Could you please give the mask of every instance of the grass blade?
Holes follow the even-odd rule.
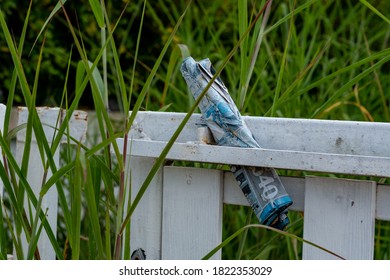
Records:
[[[280,95],[283,79],[284,71],[286,64],[287,55],[290,43],[291,34],[292,32],[294,10],[292,13],[290,26],[286,43],[281,63],[275,91],[275,93],[271,110],[271,117],[275,116],[276,109],[276,105]]]
[[[147,92],[157,71],[160,66],[162,60],[180,25],[191,3],[191,1],[177,22],[165,44],[150,73],[133,107],[132,112],[129,118],[128,125],[126,133],[128,133],[133,122],[143,102]]]
[[[365,0],[360,0],[360,2],[370,9],[372,11],[382,19],[388,24],[390,24],[390,19],[389,19],[384,15],[368,2]]]
[[[158,158],[156,160],[144,182],[135,197],[133,202],[129,208],[126,217],[123,222],[120,232],[121,235],[126,227],[126,225],[129,221],[131,216],[138,204],[150,183],[156,173],[164,161],[166,156],[186,124],[190,118],[197,108],[199,103],[206,94],[208,90],[220,74],[228,62],[233,56],[239,47],[242,42],[254,26],[265,8],[264,6],[253,21],[246,31],[233,48],[223,62],[207,85],[202,92],[198,97],[193,105],[187,113],[178,127],[171,137]],[[265,4],[267,5],[269,1]]]
[[[98,208],[95,200],[95,196],[94,183],[91,174],[92,174],[91,169],[90,163],[86,159],[85,167],[87,176],[85,188],[85,197],[86,199],[89,218],[91,225],[90,233],[93,234],[94,239],[96,243],[97,249],[97,259],[104,259],[104,249],[103,242],[101,236],[101,229],[99,221],[98,212]]]
[[[99,0],[89,0],[89,3],[94,15],[99,27],[101,29],[105,27],[105,25],[103,11],[101,4],[100,5]]]
[[[81,190],[85,183],[85,174],[82,161],[83,161],[83,157],[80,153],[80,147],[78,147],[75,159],[75,165],[74,172],[71,173],[70,180],[71,182],[69,192],[70,197],[71,217],[71,221],[70,226],[72,227],[68,229],[70,234],[68,235],[69,241],[70,246],[72,250],[72,260],[78,260],[80,257],[81,223],[81,211],[82,205],[81,198],[82,194]]]
[[[257,34],[257,38],[255,44],[251,46],[250,58],[250,62],[248,66],[248,70],[246,72],[244,76],[245,81],[240,95],[239,108],[244,108],[245,101],[247,93],[247,91],[249,87],[249,83],[251,79],[255,65],[263,38],[264,34],[265,27],[267,23],[271,9],[272,1],[270,1],[267,5],[264,14],[260,29],[256,34]]]
[[[331,251],[312,242],[304,239],[288,232],[279,230],[268,226],[256,224],[253,224],[245,226],[238,230],[227,238],[220,244],[213,249],[201,259],[206,260],[207,260],[211,258],[214,254],[228,244],[234,239],[241,234],[246,230],[250,228],[254,228],[265,229],[273,231],[278,233],[283,236],[295,239],[301,242],[306,243],[317,248],[326,252],[340,259],[344,259],[343,257]]]
[[[389,61],[390,61],[390,55],[385,57],[362,72],[353,78],[345,84],[339,89],[325,102],[317,109],[315,111],[312,115],[311,117],[314,118],[333,102],[342,94],[347,90],[350,88],[363,78],[377,69],[385,63]]]
[[[302,5],[298,7],[292,12],[291,12],[284,17],[279,20],[274,24],[264,31],[264,35],[272,31],[278,27],[283,24],[292,17],[293,17],[294,14],[297,14],[306,9],[312,5],[316,2],[320,1],[318,0],[309,0]]]
[[[20,181],[22,186],[26,192],[27,196],[29,200],[35,208],[35,210],[39,212],[40,218],[45,228],[47,234],[56,253],[58,259],[62,259],[62,253],[55,236],[50,226],[46,220],[44,213],[41,209],[37,209],[38,205],[38,201],[33,191],[26,178],[19,167],[11,152],[2,135],[0,133],[0,146],[7,157],[9,163],[11,168],[15,171]],[[14,193],[6,173],[3,165],[1,163],[0,168],[0,175],[4,183],[4,186],[8,194],[11,198],[14,205],[18,205],[17,199],[12,194]],[[23,217],[23,213],[20,207],[16,213],[20,223],[21,221],[28,241],[30,237],[29,235],[30,229]]]
[[[14,68],[11,80],[11,84],[9,89],[9,93],[7,101],[6,111],[4,121],[4,136],[6,136],[9,130],[9,125],[11,117],[11,111],[13,106],[15,90],[16,88],[17,78],[17,74],[15,69]],[[21,34],[18,49],[20,55],[23,51],[24,44],[29,20],[31,11],[32,0],[31,0],[29,5]]]
[[[35,217],[33,222],[32,225],[31,236],[29,242],[28,240],[27,260],[32,260],[35,255],[35,260],[39,260],[40,258],[39,252],[37,248],[40,234],[42,229],[43,223],[39,226],[38,227],[39,221],[39,211],[36,211]],[[37,209],[41,209],[42,205],[42,197],[40,197],[38,201]]]
[[[338,70],[314,82],[300,90],[299,90],[292,94],[286,94],[292,91],[293,87],[289,87],[289,88],[280,98],[277,102],[277,106],[301,95],[316,87],[317,87],[339,76],[344,73],[348,73],[351,70],[363,65],[373,62],[374,60],[388,58],[390,54],[390,49],[387,49],[371,55],[352,64]]]
[[[4,222],[5,218],[3,214],[3,206],[4,208],[3,201],[3,195],[4,194],[0,193],[0,257],[1,259],[5,259],[7,254],[6,239],[6,230]]]
[[[30,55],[35,45],[39,38],[42,34],[43,32],[46,28],[49,23],[56,14],[67,1],[68,0],[59,0],[56,5],[53,9],[49,16],[44,23],[40,31],[31,48],[30,53]]]

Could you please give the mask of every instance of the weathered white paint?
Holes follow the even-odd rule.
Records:
[[[197,129],[201,121],[199,115],[193,115],[180,135],[167,156],[167,159],[242,165],[272,167],[279,169],[287,169],[333,173],[386,177],[390,168],[390,148],[386,141],[390,138],[390,123],[377,123],[317,120],[272,118],[260,118],[248,117],[244,118],[263,149],[253,149],[203,145],[199,142]],[[132,132],[133,141],[127,144],[133,146],[133,156],[158,157],[169,139],[183,119],[184,114],[174,113],[146,112],[140,112],[133,127]],[[147,141],[143,141],[146,134],[149,137]],[[123,144],[119,138],[118,145]]]
[[[162,223],[162,172],[160,169],[151,182],[131,217],[131,225],[130,248],[131,252],[140,248],[145,251],[147,259],[161,259],[161,239],[162,231],[161,227]],[[131,201],[133,201],[150,170],[155,160],[150,158],[138,157],[128,157],[129,167],[129,178],[130,186],[127,190],[127,196],[131,195]],[[126,203],[125,213],[127,213],[128,206]]]
[[[390,148],[388,144],[388,139],[390,139],[390,123],[322,120],[287,118],[249,117],[244,116],[243,118],[262,148],[272,150],[280,150],[330,154],[338,154],[383,157],[390,157]],[[139,112],[133,125],[132,134],[135,139],[140,138],[141,132],[156,141],[168,141],[186,114],[180,113],[148,112]],[[192,141],[198,141],[198,137],[197,124],[201,123],[200,114],[193,114],[177,140],[178,143],[184,143]]]
[[[42,184],[44,173],[44,169],[37,142],[41,140],[36,138],[33,132],[28,168],[27,179],[35,194],[38,197]],[[64,114],[61,114],[59,108],[38,107],[37,112],[43,126],[47,141],[51,144],[56,133],[56,129],[64,120]],[[52,187],[47,193],[43,199],[42,206],[42,210],[47,213],[47,220],[53,232],[56,232],[57,226],[58,202],[58,195],[55,187]],[[78,140],[84,140],[87,127],[87,114],[81,111],[76,111],[69,119],[70,135]],[[41,259],[46,259],[48,260],[56,258],[55,253],[52,247],[45,231],[43,229],[38,244],[38,248],[40,252]],[[16,154],[17,163],[21,163],[24,151],[26,130],[22,129],[17,133]],[[26,107],[18,107],[18,126],[27,123],[28,115],[28,111]],[[58,148],[53,155],[53,159],[57,167],[59,167],[60,160]],[[28,246],[26,239],[23,242],[24,252],[26,255]],[[53,175],[49,169],[47,180]],[[25,205],[26,210],[30,207],[26,200]],[[32,216],[35,212],[33,210]]]
[[[85,141],[86,135],[88,116],[86,112],[77,110],[73,112],[72,116],[66,116],[66,111],[55,107],[37,107],[36,109],[39,117],[42,123],[45,134],[47,139],[51,143],[56,132],[55,128],[57,123],[57,128],[62,122],[68,121],[69,131],[70,136],[81,142]],[[28,115],[28,109],[25,107],[18,107],[18,125],[27,123]],[[23,129],[18,132],[17,137],[17,141],[24,141],[26,133],[26,129]],[[67,142],[67,137],[66,132],[62,138],[62,142],[65,143]],[[33,141],[36,141],[34,133],[33,135]]]
[[[200,259],[222,242],[222,217],[223,205],[222,172],[218,170],[195,168],[172,167],[168,166],[164,168],[163,200],[162,237],[162,259]],[[217,259],[221,259],[221,253],[219,250],[212,258]]]
[[[388,173],[390,166],[390,157],[369,156],[308,152],[284,150],[254,149],[256,148],[242,148],[219,146],[201,144],[194,142],[188,143],[174,143],[166,158],[173,160],[181,160],[211,163],[234,164],[249,166],[254,166],[273,167],[279,169],[286,169],[332,173],[385,177]],[[133,147],[133,155],[155,158],[159,156],[166,145],[165,141],[155,141],[151,140],[147,141],[137,139],[133,139],[128,145]],[[123,144],[121,139],[118,139],[118,144],[121,148]]]
[[[390,177],[390,148],[387,144],[390,134],[390,124],[380,123],[272,118],[243,117],[263,149],[249,149],[204,145],[211,141],[207,135],[207,129],[199,129],[200,115],[195,114],[191,118],[173,146],[167,158],[175,160],[259,166],[330,173],[336,173]],[[300,178],[282,177],[285,187],[295,202],[289,210],[305,212],[304,238],[323,246],[346,258],[357,259],[371,259],[373,255],[374,218],[390,220],[390,186],[384,185],[376,186],[376,182],[316,177]],[[163,198],[163,209],[173,209],[163,214],[161,256],[169,258],[199,258],[201,254],[195,254],[186,238],[195,240],[196,234],[203,235],[205,231],[213,236],[220,231],[221,225],[216,223],[213,228],[206,229],[197,223],[192,226],[183,216],[194,217],[205,216],[202,210],[211,208],[220,209],[222,203],[218,195],[214,203],[209,199],[193,199],[201,195],[197,192],[211,192],[217,184],[213,178],[205,182],[206,174],[213,174],[214,178],[222,176],[223,203],[244,205],[248,203],[230,172],[218,170],[206,171],[201,177],[190,181],[197,187],[189,188],[184,177],[200,170],[192,168],[165,167],[163,171],[164,183],[163,188],[169,198]],[[152,163],[154,158],[158,157],[185,115],[180,113],[139,112],[130,134],[133,140],[129,144],[128,154],[142,158],[148,158]],[[329,255],[310,246],[304,245],[304,259],[329,258]],[[118,139],[119,146],[123,148],[123,141]],[[197,201],[201,203],[198,207],[193,204]],[[139,221],[138,226],[146,227]],[[168,213],[175,212],[177,217]],[[144,244],[149,243],[146,237]]]
[[[304,239],[308,240],[322,246],[346,259],[373,259],[375,224],[376,183],[371,181],[339,179],[334,178],[314,177],[306,177],[304,232]],[[303,259],[335,259],[335,257],[326,252],[305,243],[303,246]]]

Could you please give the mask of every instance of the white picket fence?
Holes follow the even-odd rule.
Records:
[[[222,147],[203,143],[208,130],[198,126],[200,115],[194,114],[191,118],[168,154],[167,159],[182,161],[273,167],[279,169],[299,170],[329,174],[347,174],[378,177],[390,177],[390,146],[386,144],[390,138],[390,124],[380,123],[251,117],[244,118],[263,149]],[[147,259],[199,259],[222,242],[223,204],[249,205],[230,172],[214,169],[172,166],[168,164],[158,171],[131,218],[131,250],[144,249]],[[285,187],[294,200],[291,211],[304,211],[304,231],[303,238],[322,246],[347,259],[372,259],[374,248],[375,219],[390,220],[390,186],[366,180],[337,179],[326,176],[309,176],[301,178],[282,177]],[[156,159],[184,117],[182,113],[139,112],[131,131],[127,150],[129,166],[129,192],[133,199]],[[79,139],[85,136],[87,122],[85,112],[76,112],[72,118],[72,135]],[[309,245],[303,244],[303,259],[332,259],[336,257]],[[50,223],[54,229],[56,225],[57,201],[55,192],[46,197]],[[47,238],[43,237],[39,247],[43,260],[56,258]],[[51,124],[59,109],[42,109],[41,117]],[[18,153],[23,151],[23,131],[17,137]],[[39,181],[38,169],[27,179],[31,182]],[[26,110],[20,110],[19,124],[25,120]],[[0,107],[0,126],[2,122],[4,107]],[[118,146],[123,149],[123,139],[117,139]],[[46,136],[51,139],[53,131],[49,129]],[[220,250],[212,258],[221,259]],[[34,163],[35,167],[39,169],[39,164]],[[55,155],[57,164],[60,159]]]
[[[41,189],[42,180],[44,175],[44,168],[39,151],[37,141],[40,140],[35,138],[35,134],[33,132],[28,168],[27,179],[37,198]],[[65,114],[61,113],[59,108],[40,107],[36,110],[42,123],[45,135],[50,146],[54,139],[54,135],[57,133],[55,128],[65,121]],[[42,203],[42,209],[47,209],[46,216],[48,222],[54,233],[57,233],[58,199],[58,195],[55,187],[52,187],[45,196]],[[75,111],[69,121],[70,135],[79,141],[85,141],[85,137],[87,129],[87,116],[86,112],[80,111]],[[43,230],[38,243],[38,247],[40,251],[40,257],[43,259],[55,259],[56,256],[46,232]],[[22,129],[17,133],[15,150],[17,163],[21,163],[25,145],[26,129]],[[27,123],[28,115],[28,111],[26,107],[19,107],[17,110],[17,120],[16,125],[19,126]],[[6,108],[3,104],[0,104],[0,118],[1,130],[3,130],[4,121],[4,116]],[[60,155],[58,148],[52,157],[57,167],[60,165]],[[22,243],[26,254],[28,246],[27,241],[24,236]],[[0,198],[3,194],[3,185],[0,180]],[[29,205],[25,202],[25,209],[30,209]],[[52,172],[48,171],[47,178],[50,178]],[[66,143],[66,138],[62,140]],[[36,212],[32,211],[32,215]]]
[[[204,128],[199,128],[200,115],[193,115],[168,154],[167,159],[183,161],[271,167],[279,169],[299,170],[332,174],[336,173],[382,177],[390,177],[390,147],[387,142],[390,137],[390,124],[382,123],[251,117],[244,118],[262,149],[250,149],[215,146],[202,143],[207,135]],[[226,171],[188,167],[177,167],[168,165],[161,168],[152,182],[134,213],[131,222],[131,249],[143,248],[148,259],[200,259],[222,242],[223,203],[241,205],[249,205],[231,173]],[[291,211],[304,211],[304,231],[303,238],[326,248],[346,259],[373,259],[375,226],[375,219],[390,220],[390,186],[378,184],[374,181],[340,179],[325,177],[308,176],[303,178],[282,177],[285,187],[294,200]],[[133,198],[153,164],[184,117],[182,113],[140,112],[132,129],[127,151],[130,158],[131,182]],[[303,244],[303,259],[331,259],[335,257],[310,245]],[[220,251],[212,257],[221,259]],[[119,146],[123,146],[123,139],[118,139]]]

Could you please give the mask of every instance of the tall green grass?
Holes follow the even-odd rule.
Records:
[[[4,41],[0,41],[1,47],[6,48],[13,66],[8,92],[5,128],[0,137],[4,161],[0,168],[0,175],[6,191],[0,210],[0,258],[4,259],[14,248],[18,258],[39,258],[37,242],[43,230],[48,234],[58,259],[130,259],[129,221],[149,184],[190,115],[196,111],[199,100],[193,100],[179,72],[182,51],[198,59],[210,57],[244,115],[377,121],[390,121],[388,84],[388,74],[390,58],[389,4],[379,1],[306,1],[196,1],[151,1],[125,2],[89,0],[85,4],[89,13],[76,15],[80,20],[75,22],[73,7],[65,0],[61,0],[51,7],[32,43],[25,41],[29,34],[31,5],[40,5],[31,1],[20,34],[13,34],[6,13],[0,9],[0,23]],[[64,67],[62,96],[58,105],[65,110],[67,120],[78,107],[83,98],[90,95],[97,118],[99,141],[88,147],[70,136],[68,122],[61,123],[51,145],[43,135],[43,126],[34,110],[42,81],[41,69],[47,66],[44,55],[52,50],[47,46],[51,39],[50,28],[56,28],[56,24],[65,25],[72,39]],[[224,206],[223,259],[301,259],[303,217],[301,213],[290,213],[292,222],[286,234],[251,225],[257,222],[247,207]],[[128,133],[138,111],[147,109],[186,112],[186,117],[158,159],[126,212],[127,181],[126,174],[126,150],[120,151],[115,141],[119,136],[128,141]],[[27,179],[31,139],[33,132],[41,140],[38,144],[45,173],[54,175],[43,179],[39,196],[34,195]],[[41,209],[42,200],[50,188],[56,188],[59,194],[59,233],[55,235],[45,219],[45,209]],[[23,98],[23,103],[31,113],[27,124],[9,132],[11,109],[20,94]],[[390,241],[385,238],[390,229],[388,222],[378,222],[375,252],[376,259],[387,259]],[[15,133],[25,128],[27,137],[22,161],[19,165],[11,150],[10,140]],[[114,98],[122,113],[119,130],[110,117],[110,101]],[[30,76],[24,63],[30,56],[37,57],[34,75]],[[95,38],[81,25],[87,18],[94,21]],[[37,211],[35,216],[29,217],[23,203],[25,196]],[[61,149],[63,165],[56,167],[52,154]],[[22,234],[31,242],[27,252],[22,252],[21,241]],[[289,175],[305,175],[298,172],[279,171]],[[68,145],[60,145],[62,137],[67,139]],[[152,37],[145,30],[159,34]],[[34,48],[25,50],[26,43]]]

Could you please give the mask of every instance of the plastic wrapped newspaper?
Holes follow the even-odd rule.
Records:
[[[287,214],[287,209],[292,203],[292,199],[287,193],[278,175],[274,169],[270,168],[242,166],[232,165],[231,169],[242,190],[258,219],[261,224],[268,225],[279,229],[283,229],[290,223]],[[242,118],[240,113],[233,101],[221,79],[218,77],[214,82],[200,102],[199,106],[204,122],[209,128],[217,144],[223,146],[254,148],[261,148]],[[189,88],[195,99],[200,95],[214,75],[215,71],[209,59],[207,58],[197,62],[192,57],[188,57],[182,62],[181,71],[183,76]]]

